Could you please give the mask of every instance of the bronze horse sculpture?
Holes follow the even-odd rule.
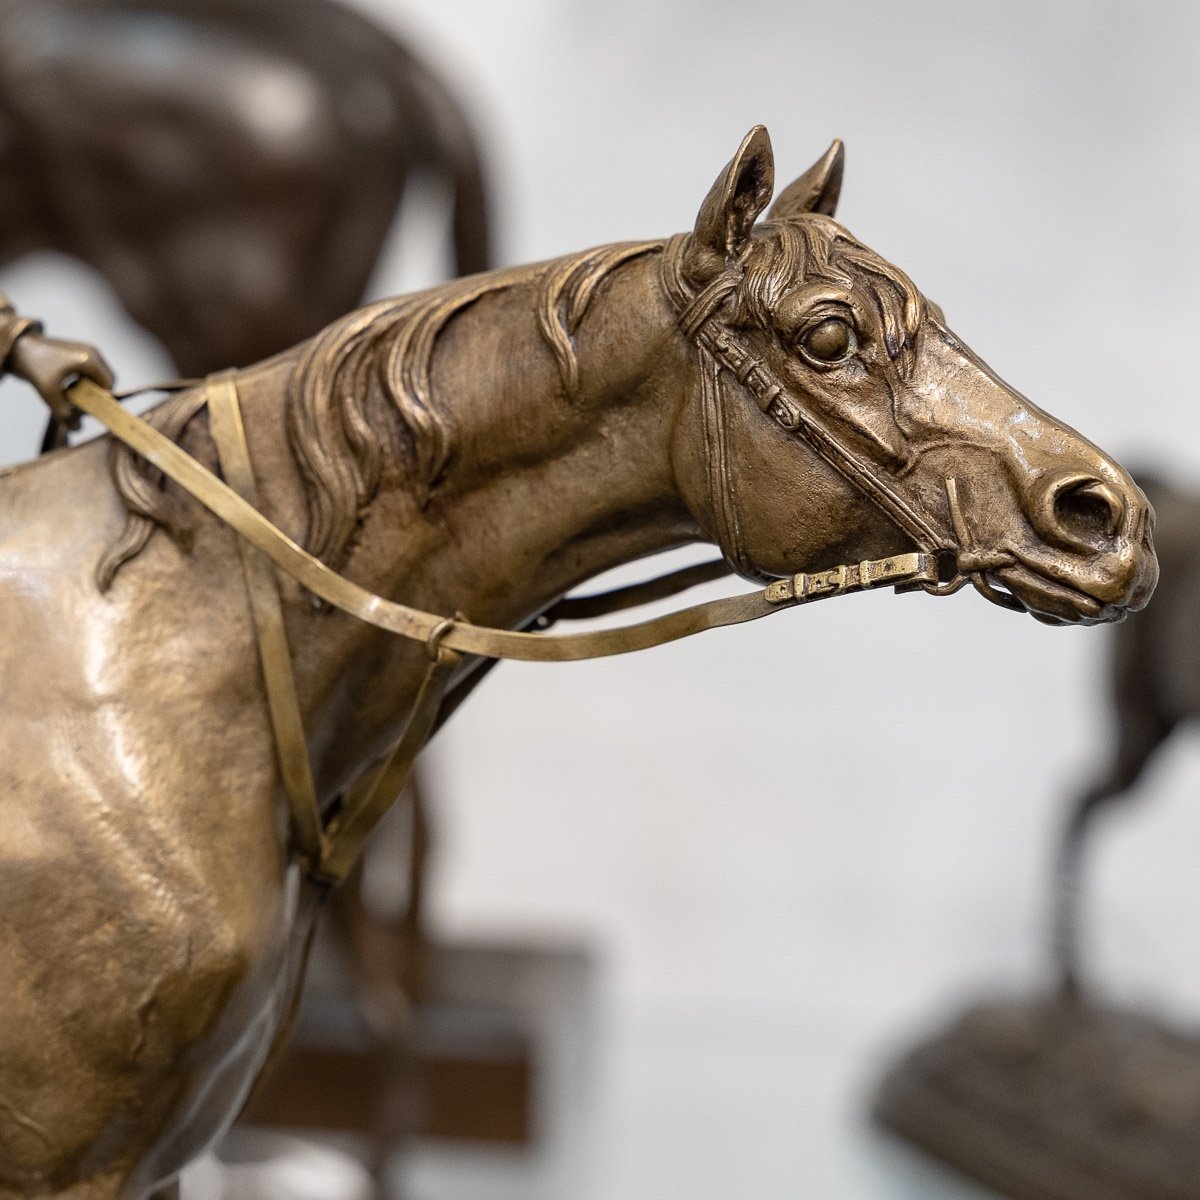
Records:
[[[410,178],[421,170],[445,181],[451,199],[456,272],[480,272],[490,266],[486,191],[475,138],[456,98],[435,74],[386,31],[353,10],[328,0],[0,0],[0,266],[38,249],[62,251],[89,263],[108,281],[133,318],[159,339],[185,376],[252,363],[303,341],[360,302]]]
[[[840,143],[778,197],[765,222],[775,171],[766,130],[755,128],[716,180],[688,236],[600,248],[531,267],[491,273],[360,310],[293,351],[166,400],[152,415],[176,480],[228,461],[214,424],[241,412],[261,510],[282,533],[254,544],[292,547],[275,562],[317,563],[304,588],[285,576],[279,590],[318,804],[328,806],[393,746],[435,665],[450,661],[451,687],[470,682],[483,654],[528,653],[541,635],[515,633],[580,583],[613,566],[684,542],[714,542],[743,576],[773,582],[761,596],[722,602],[735,621],[799,600],[809,572],[827,570],[835,590],[852,575],[841,563],[897,555],[938,559],[942,592],[969,581],[992,600],[1056,624],[1110,622],[1145,604],[1156,579],[1149,504],[1119,465],[1003,383],[953,333],[905,275],[854,239],[833,218],[843,168]],[[0,855],[0,1196],[140,1197],[170,1187],[180,1168],[232,1122],[286,1023],[322,892],[302,863],[281,772],[236,535],[148,465],[104,438],[0,476],[2,619],[10,634],[0,731],[8,798]],[[327,576],[366,590],[358,622],[336,608]],[[426,645],[365,622],[408,613]],[[591,636],[623,649],[651,642],[635,627]],[[683,614],[669,626],[675,637],[719,622]],[[133,445],[138,423],[114,405],[113,429]],[[96,387],[78,385],[70,395],[99,412]],[[577,657],[564,638],[541,657]]]

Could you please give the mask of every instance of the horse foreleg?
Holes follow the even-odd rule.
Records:
[[[1080,989],[1079,955],[1082,875],[1087,836],[1099,811],[1124,796],[1137,781],[1156,750],[1170,735],[1176,723],[1157,709],[1145,695],[1119,696],[1117,713],[1119,726],[1117,751],[1107,772],[1075,800],[1060,841],[1055,868],[1053,894],[1052,948],[1061,996],[1069,1000],[1077,999]]]

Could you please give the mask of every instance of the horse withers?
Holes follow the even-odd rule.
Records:
[[[765,129],[754,129],[715,181],[688,236],[600,248],[531,267],[473,277],[352,313],[307,344],[235,375],[263,512],[315,556],[372,592],[489,627],[519,629],[584,580],[637,557],[689,542],[715,542],[743,575],[760,580],[921,549],[948,561],[946,590],[968,579],[992,600],[1059,624],[1111,621],[1145,604],[1156,579],[1149,504],[1116,462],[1002,382],[955,336],[906,275],[854,239],[833,217],[843,169],[840,144],[783,192],[761,224],[773,189],[773,157]],[[141,1197],[162,1189],[232,1122],[286,1023],[319,899],[294,853],[235,536],[144,463],[103,439],[0,476],[0,617],[9,633],[0,728],[7,817],[0,839],[0,1196]],[[426,675],[428,650],[322,605],[285,579],[283,606],[319,800],[331,804],[393,743]],[[180,393],[154,410],[154,423],[206,466],[216,465],[203,390]],[[479,662],[464,658],[457,679],[466,682]]]

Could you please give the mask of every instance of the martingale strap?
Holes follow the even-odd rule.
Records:
[[[937,583],[940,567],[936,554],[915,552],[818,573],[801,573],[759,591],[700,603],[656,618],[615,628],[565,635],[520,632],[476,626],[463,619],[439,616],[377,596],[337,573],[302,548],[261,513],[241,416],[235,374],[228,373],[209,379],[206,388],[211,430],[228,484],[142,418],[124,409],[111,393],[84,378],[72,385],[66,397],[191,495],[238,535],[281,773],[289,803],[297,844],[310,875],[321,883],[336,884],[346,876],[371,830],[402,790],[417,754],[435,725],[447,683],[463,655],[530,661],[575,661],[645,650],[707,630],[740,624],[823,598],[886,586],[901,588]],[[311,772],[277,582],[267,560],[326,603],[379,628],[425,644],[431,661],[402,734],[387,758],[350,791],[328,825],[323,825]],[[716,574],[709,563],[603,597],[564,602],[564,615],[585,616],[668,595]]]
[[[318,868],[327,850],[311,767],[278,585],[270,560],[242,538],[236,538],[255,630],[280,773],[289,804],[294,833],[301,856],[310,868]],[[222,472],[231,487],[250,505],[259,508],[259,499],[232,371],[210,379],[206,385],[211,435],[217,447]]]

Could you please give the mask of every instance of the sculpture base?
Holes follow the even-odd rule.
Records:
[[[875,1099],[875,1116],[882,1125],[971,1178],[1014,1200],[1197,1200],[1200,1196],[1200,1038],[1180,1034],[1143,1014],[1103,1007],[1086,1001],[1070,1003],[1044,997],[1023,1002],[993,1003],[975,1008],[911,1052],[887,1075]]]
[[[562,1041],[583,1036],[591,974],[591,957],[581,949],[532,945],[433,945],[430,950],[428,999],[413,1015],[411,1056],[390,1054],[364,1023],[361,1005],[343,991],[307,988],[291,1044],[243,1113],[240,1125],[361,1136],[378,1143],[416,1136],[520,1146],[530,1144],[541,1131],[538,1116],[550,1057],[560,1054]]]

